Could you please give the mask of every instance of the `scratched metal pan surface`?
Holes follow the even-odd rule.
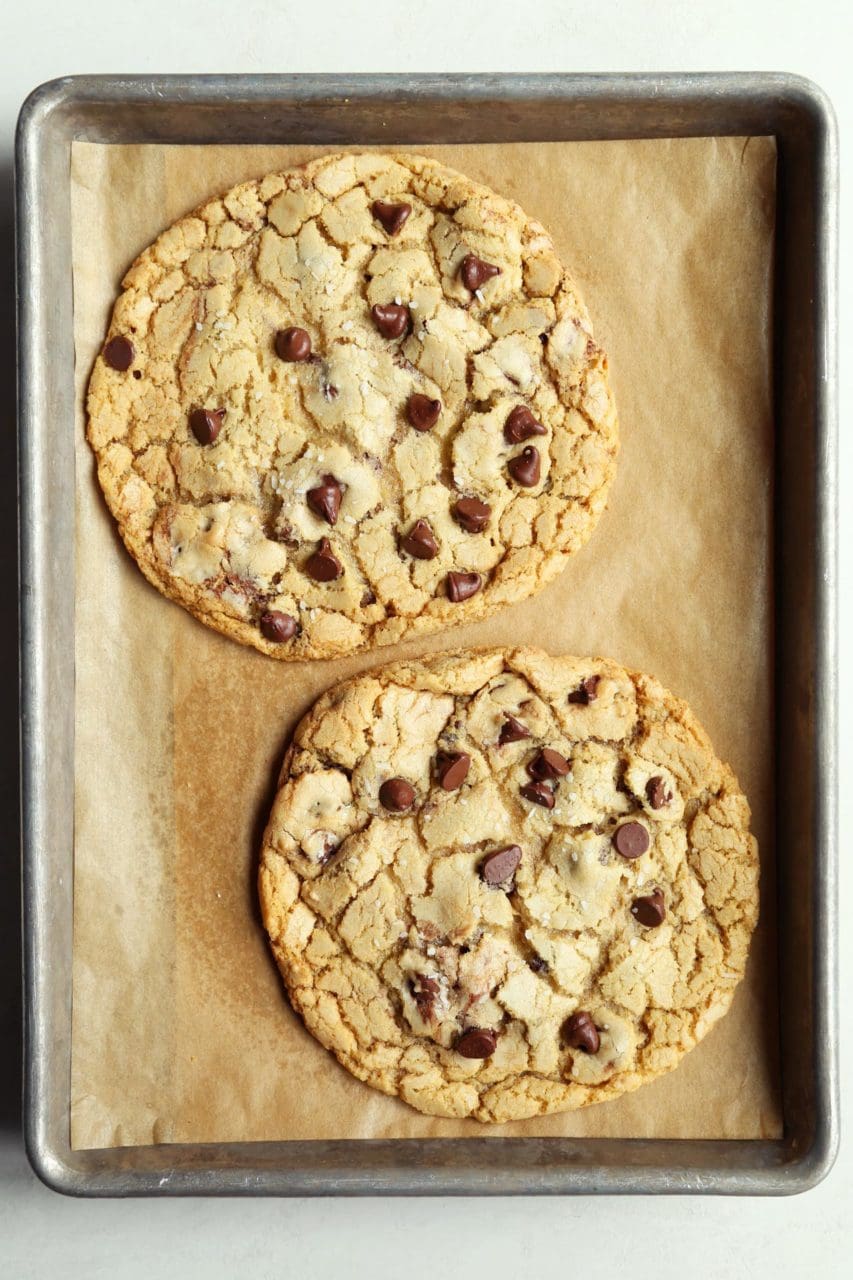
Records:
[[[650,1193],[783,1194],[808,1190],[829,1172],[838,1144],[836,917],[836,313],[837,143],[832,107],[814,84],[788,75],[549,76],[359,76],[83,77],[58,80],[38,88],[22,106],[16,149],[21,583],[22,775],[26,1032],[25,1122],[29,1156],[40,1178],[61,1192],[84,1195],[193,1194],[481,1194]],[[72,1151],[69,1144],[74,764],[74,591],[74,385],[69,170],[71,140],[162,143],[364,143],[381,140],[383,122],[392,103],[397,140],[405,144],[775,134],[779,158],[775,329],[776,476],[775,613],[777,697],[776,790],[784,1136],[772,1141],[569,1139],[334,1141],[176,1145]]]

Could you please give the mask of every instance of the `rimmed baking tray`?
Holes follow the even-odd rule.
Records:
[[[29,1156],[38,1174],[55,1189],[72,1194],[357,1194],[658,1193],[785,1194],[809,1189],[830,1170],[837,1148],[835,705],[836,699],[836,333],[837,143],[832,109],[819,89],[803,79],[782,75],[549,76],[374,76],[74,77],[37,88],[21,109],[16,150],[21,544],[22,769],[26,1034],[25,1122]],[[74,776],[74,607],[74,370],[70,221],[71,141],[174,143],[380,143],[392,111],[395,141],[406,144],[773,134],[778,142],[777,272],[775,284],[775,567],[776,795],[784,1132],[782,1139],[742,1141],[542,1138],[187,1144],[72,1151],[69,1142]]]

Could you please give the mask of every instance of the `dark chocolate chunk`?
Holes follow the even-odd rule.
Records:
[[[598,687],[600,680],[600,676],[596,675],[592,675],[583,679],[577,689],[572,692],[567,696],[570,703],[581,705],[588,705],[596,700]]]

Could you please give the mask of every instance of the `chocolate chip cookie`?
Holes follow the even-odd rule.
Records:
[[[605,356],[595,341],[587,311],[544,229],[515,204],[432,160],[410,155],[329,155],[300,168],[239,185],[175,224],[141,255],[127,274],[90,381],[88,437],[97,456],[99,481],[127,546],[150,581],[205,623],[278,659],[328,657],[481,617],[537,591],[589,537],[605,505],[619,443]]]
[[[672,1068],[726,1010],[744,970],[758,911],[758,863],[747,801],[687,706],[651,678],[602,659],[553,657],[532,648],[452,654],[373,670],[325,693],[299,725],[287,754],[263,844],[259,880],[263,917],[292,1003],[312,1033],[357,1077],[427,1113],[498,1122],[572,1109],[617,1096]]]

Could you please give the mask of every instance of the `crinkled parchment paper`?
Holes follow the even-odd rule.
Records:
[[[781,1133],[773,909],[770,300],[775,198],[775,146],[772,138],[422,148],[517,201],[551,230],[582,291],[610,360],[622,427],[623,449],[609,507],[590,543],[545,591],[489,620],[406,646],[330,663],[279,664],[209,631],[149,586],[120,544],[96,484],[92,458],[84,439],[83,396],[121,276],[136,254],[173,220],[237,181],[308,159],[317,149],[302,147],[169,147],[74,144],[71,160],[77,377],[76,796],[71,1130],[75,1148],[190,1141],[484,1135],[767,1137]],[[296,720],[331,682],[407,652],[506,643],[538,643],[556,652],[608,655],[654,674],[690,703],[749,795],[761,850],[763,911],[747,975],[729,1014],[675,1072],[620,1100],[580,1112],[483,1129],[477,1122],[427,1118],[353,1080],[304,1030],[286,1001],[259,922],[254,883],[258,844],[283,748]]]

